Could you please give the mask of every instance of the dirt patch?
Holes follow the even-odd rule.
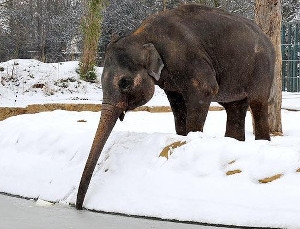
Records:
[[[41,112],[58,110],[77,111],[88,111],[99,112],[101,109],[101,104],[35,104],[33,105],[28,105],[28,106],[24,108],[12,107],[0,107],[0,121],[1,121],[10,117],[13,116],[24,114],[33,114]],[[153,113],[166,112],[171,112],[171,108],[168,106],[154,106],[156,107],[148,106],[144,106],[137,108],[133,111],[145,111]],[[210,110],[217,111],[224,110],[222,109],[224,108],[215,106],[216,107],[210,107]]]
[[[26,108],[9,108],[4,107],[0,108],[0,121],[1,121],[12,116],[14,116],[24,114],[26,113]]]
[[[28,105],[27,107],[23,108],[18,108],[4,107],[0,108],[0,121],[1,121],[12,116],[14,116],[24,114],[33,114],[41,112],[58,110],[77,111],[94,111],[96,112],[101,110],[101,105],[99,104],[35,104],[33,105]]]

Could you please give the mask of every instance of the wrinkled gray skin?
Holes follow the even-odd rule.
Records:
[[[81,209],[95,166],[103,148],[118,118],[123,119],[126,111],[131,110],[146,103],[153,96],[155,84],[159,85],[167,94],[174,116],[176,132],[182,136],[192,131],[202,131],[211,100],[216,101],[225,107],[227,113],[226,136],[245,141],[245,118],[248,107],[252,110],[255,126],[255,138],[270,140],[268,120],[268,99],[273,78],[274,68],[274,49],[269,40],[254,23],[242,17],[234,16],[220,10],[197,5],[185,5],[176,9],[151,16],[131,35],[111,42],[107,49],[102,77],[103,99],[101,118],[79,186],[76,205],[76,209]]]

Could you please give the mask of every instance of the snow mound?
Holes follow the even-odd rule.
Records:
[[[251,121],[247,114],[247,140],[242,142],[229,138],[222,137],[223,131],[219,122],[225,122],[225,112],[209,112],[207,126],[204,133],[191,133],[185,137],[177,135],[169,129],[173,122],[171,113],[151,114],[144,112],[132,112],[127,114],[124,123],[118,122],[105,147],[96,167],[84,204],[85,208],[103,211],[180,220],[232,225],[299,228],[300,200],[300,153],[299,132],[293,122],[299,118],[298,112],[283,111],[283,118],[286,123],[286,135],[282,137],[272,137],[272,141],[255,141],[251,132]],[[37,198],[44,201],[74,204],[82,171],[90,149],[99,118],[99,113],[55,111],[14,117],[0,122],[0,191],[31,198]],[[186,142],[172,149],[172,153],[168,153],[168,159],[160,155],[164,148],[175,142]],[[263,184],[261,180],[278,175],[277,179]],[[240,171],[230,175],[227,171]],[[157,120],[147,123],[145,119]],[[164,130],[157,132],[164,125]]]
[[[101,86],[99,82],[93,83],[89,83],[81,80],[77,72],[78,66],[78,62],[76,61],[53,63],[43,63],[39,61],[31,59],[16,59],[1,63],[0,62],[0,67],[4,68],[0,72],[1,84],[0,88],[1,106],[25,106],[29,104],[44,103],[58,101],[61,103],[69,101],[85,101],[90,100],[92,104],[95,102],[100,103],[102,96]],[[96,68],[96,74],[100,77],[102,72],[102,68]]]

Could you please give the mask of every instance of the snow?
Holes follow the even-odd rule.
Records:
[[[31,59],[26,60],[16,59],[1,63],[0,64],[0,68],[3,67],[3,71],[0,71],[0,107],[25,107],[31,104],[64,103],[79,103],[100,104],[102,100],[102,94],[100,82],[100,76],[96,83],[92,84],[79,79],[79,75],[77,73],[78,65],[77,61],[54,63],[43,63],[39,61]],[[163,95],[165,97],[162,90],[157,89],[158,91],[152,100],[148,105],[169,105],[166,98],[162,99],[159,95]],[[96,73],[99,77],[102,72],[102,67],[96,67]]]
[[[240,142],[234,139],[224,137],[226,118],[225,111],[210,111],[208,115],[203,133],[199,132],[191,133],[187,137],[175,135],[172,113],[127,112],[123,122],[118,121],[101,155],[93,175],[84,204],[85,208],[102,211],[189,221],[217,224],[257,227],[300,228],[300,123],[300,93],[283,93],[282,117],[284,136],[273,136],[271,141],[255,141],[253,136],[251,116],[248,111],[246,119],[246,142]],[[63,204],[74,204],[80,179],[100,117],[100,112],[76,112],[57,110],[56,111],[14,116],[0,122],[0,192],[38,199],[38,205],[48,204],[45,201]],[[101,103],[101,88],[99,83],[91,84],[80,81],[75,71],[79,63],[73,62],[46,64],[31,60],[14,60],[0,64],[5,69],[1,74],[0,95],[0,106],[26,106],[33,103],[83,103]],[[161,90],[157,90],[154,98],[148,103],[152,105],[167,105],[167,101]],[[187,143],[170,150],[168,159],[159,155],[165,147],[178,141]],[[64,90],[54,82],[72,78]],[[17,74],[9,80],[9,75],[12,71],[12,65],[18,66]],[[265,183],[261,183],[263,179],[277,176],[278,179]],[[47,85],[42,88],[35,88],[31,86],[37,83]],[[225,175],[229,171],[236,171],[234,175]],[[103,69],[97,68],[99,75]],[[47,89],[53,93],[47,94]]]

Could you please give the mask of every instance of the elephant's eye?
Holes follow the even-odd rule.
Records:
[[[130,77],[126,77],[126,76],[121,79],[120,80],[118,83],[119,88],[124,92],[127,92],[132,88],[133,84],[133,79]]]

